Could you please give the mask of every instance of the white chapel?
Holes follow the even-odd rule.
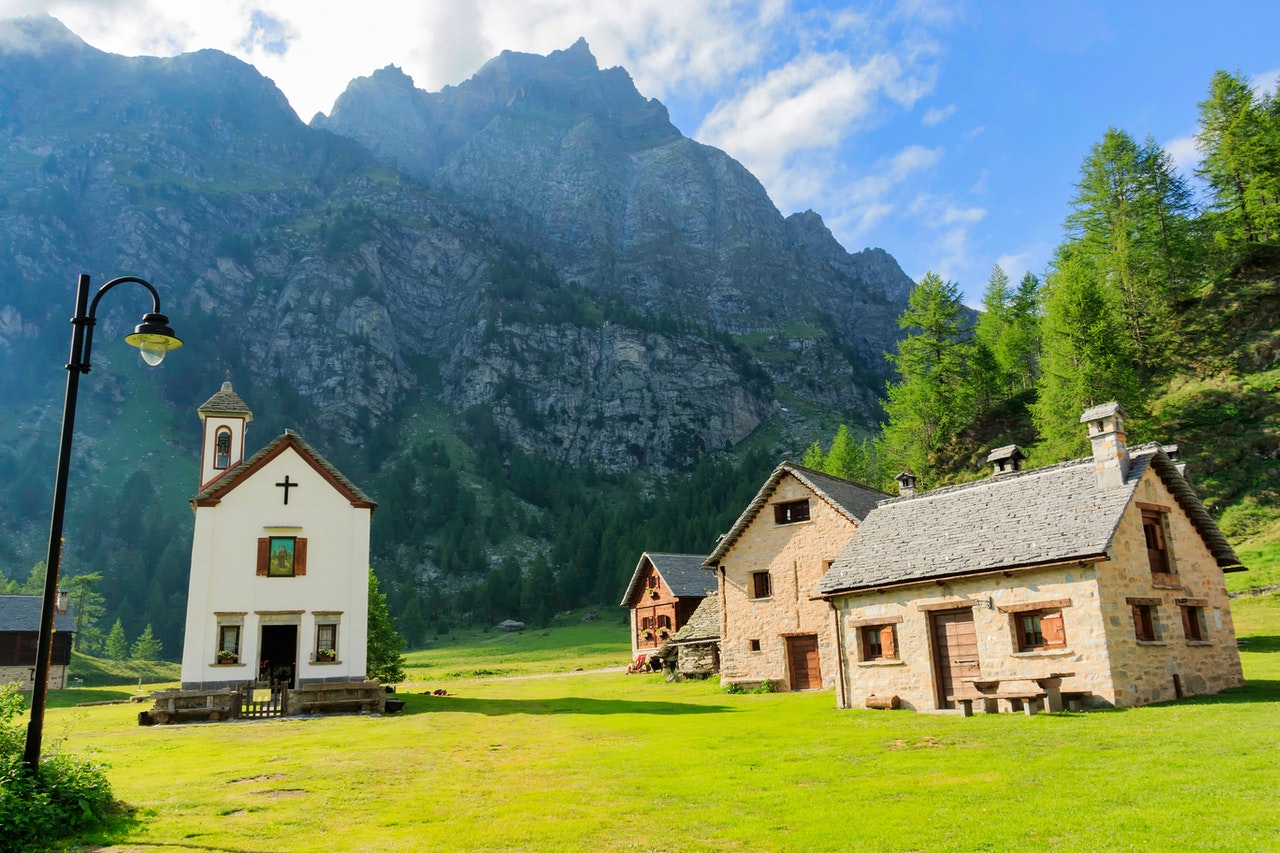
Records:
[[[200,490],[191,501],[195,520],[181,678],[183,690],[205,690],[267,681],[294,689],[310,683],[360,681],[366,674],[370,522],[375,503],[291,429],[245,460],[245,433],[253,414],[228,382],[197,410],[203,425]]]

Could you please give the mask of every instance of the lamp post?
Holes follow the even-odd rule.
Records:
[[[160,312],[160,300],[154,287],[143,279],[131,276],[118,277],[103,285],[89,302],[90,276],[82,273],[78,280],[69,363],[65,365],[68,372],[59,453],[51,518],[48,550],[32,699],[31,718],[28,726],[23,763],[32,774],[37,770],[40,757],[43,723],[52,650],[54,614],[58,604],[58,579],[64,514],[79,377],[91,370],[90,355],[98,303],[104,294],[121,283],[137,283],[149,291],[153,300],[153,311],[144,315],[142,321],[124,341],[140,349],[143,360],[151,366],[159,365],[168,351],[183,346],[168,324],[168,318]]]

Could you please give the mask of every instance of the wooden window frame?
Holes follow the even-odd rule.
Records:
[[[1148,603],[1130,603],[1134,625],[1135,639],[1141,642],[1153,642],[1158,641],[1156,613],[1157,605]]]
[[[810,505],[809,498],[782,502],[773,504],[776,525],[787,525],[811,520]]]
[[[1206,640],[1206,632],[1205,627],[1207,623],[1204,619],[1204,607],[1199,605],[1184,604],[1179,605],[1185,639],[1189,642],[1202,642]]]
[[[895,660],[900,659],[898,641],[895,623],[873,623],[859,626],[859,661]]]
[[[258,538],[257,543],[256,575],[260,577],[284,578],[293,577],[304,577],[307,572],[307,539],[303,537],[293,537],[273,536]],[[273,572],[271,566],[272,541],[292,540],[293,544],[293,560],[292,571],[287,574],[280,572]]]
[[[752,599],[764,599],[772,597],[772,583],[771,572],[767,571],[751,572],[752,584]]]
[[[754,652],[761,652],[761,641],[758,639],[748,639],[748,645],[749,651]]]
[[[1161,510],[1144,508],[1140,510],[1144,540],[1150,570],[1153,575],[1165,575],[1176,574],[1168,541],[1168,526],[1167,521],[1168,513]]]
[[[1021,652],[1066,648],[1064,616],[1062,608],[1038,608],[1019,610],[1011,613],[1016,651]]]

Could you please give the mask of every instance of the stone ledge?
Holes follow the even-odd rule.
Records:
[[[1052,658],[1069,656],[1075,654],[1070,648],[1056,648],[1054,649],[1032,650],[1020,652],[1014,652],[1009,655],[1014,658]]]
[[[1165,646],[1169,644],[1163,640],[1137,640],[1136,643],[1139,646]]]
[[[897,666],[906,666],[906,661],[899,659],[891,659],[887,660],[856,661],[856,666],[861,667],[874,667]]]

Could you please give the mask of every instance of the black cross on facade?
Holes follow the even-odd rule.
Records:
[[[288,505],[289,501],[289,489],[292,488],[297,487],[301,484],[290,482],[289,475],[286,475],[283,482],[280,482],[274,485],[284,488],[284,505]]]

